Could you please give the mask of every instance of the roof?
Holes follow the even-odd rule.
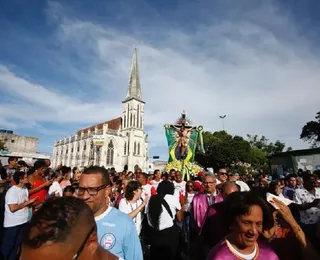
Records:
[[[270,158],[270,159],[279,157],[292,156],[303,156],[316,154],[320,154],[320,148],[311,148],[309,149],[295,150],[279,153],[268,157]]]
[[[77,130],[77,134],[81,134],[81,132],[87,133],[89,129],[90,130],[92,131],[90,132],[94,132],[96,127],[99,129],[97,130],[103,129],[103,125],[106,124],[108,124],[108,129],[115,130],[119,130],[121,126],[122,120],[122,119],[123,118],[119,117],[108,121],[91,126],[87,128],[82,129],[78,131]]]
[[[137,54],[137,49],[134,49],[134,54],[132,60],[131,70],[129,80],[129,84],[125,100],[124,99],[123,103],[133,99],[137,100],[143,103],[142,98],[140,82],[139,70]]]

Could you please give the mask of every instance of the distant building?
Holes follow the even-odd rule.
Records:
[[[30,137],[18,135],[13,133],[13,131],[7,130],[0,130],[0,140],[5,143],[4,144],[7,149],[8,152],[15,152],[32,153],[36,153],[39,141],[38,138],[34,137]]]
[[[0,140],[5,143],[6,151],[0,151],[0,160],[2,165],[6,165],[9,157],[16,157],[20,160],[24,160],[27,164],[33,164],[35,160],[40,159],[50,159],[50,155],[37,152],[39,139],[35,137],[30,137],[14,134],[14,132],[10,130],[0,130]]]
[[[133,57],[128,89],[127,94],[123,102],[122,116],[116,118],[78,131],[74,136],[65,137],[64,139],[56,141],[54,145],[52,165],[55,167],[61,164],[72,167],[76,166],[81,168],[92,165],[99,165],[108,168],[114,167],[118,171],[122,171],[126,165],[129,170],[133,171],[135,167],[140,167],[143,171],[147,171],[148,144],[147,135],[144,131],[144,106],[145,102],[142,99],[138,64],[137,57],[137,50],[135,49]]]
[[[305,170],[309,170],[312,172],[315,170],[320,170],[320,148],[316,148],[312,149],[296,150],[280,153],[269,157],[269,162],[272,174],[283,175],[290,173],[297,173],[299,169]]]
[[[148,165],[148,174],[152,174],[156,169],[160,170],[160,172],[166,171],[167,161],[163,161],[157,160],[158,161],[149,162]]]

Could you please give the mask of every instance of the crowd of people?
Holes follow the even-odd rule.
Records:
[[[97,166],[91,166],[83,169],[60,166],[55,169],[50,168],[50,160],[38,160],[31,166],[15,158],[8,158],[8,165],[0,167],[1,221],[1,259],[15,260],[46,259],[95,259],[156,260],[160,259],[177,260],[187,259],[194,260],[231,260],[235,259],[254,260],[271,260],[320,259],[320,182],[317,173],[299,171],[297,175],[275,176],[271,178],[268,174],[240,175],[225,168],[218,169],[216,173],[202,171],[190,180],[186,181],[180,171],[172,170],[163,173],[156,169],[153,174],[145,174],[142,170],[117,172],[114,168],[108,169]]]

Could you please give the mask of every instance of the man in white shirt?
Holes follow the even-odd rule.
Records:
[[[175,176],[175,181],[173,181],[175,189],[175,193],[177,193],[185,195],[186,189],[186,183],[183,179],[182,181],[182,175],[181,171],[176,171]]]
[[[305,233],[311,243],[316,247],[319,243],[316,232],[317,228],[316,226],[320,221],[320,208],[318,207],[320,199],[320,188],[317,188],[317,177],[314,175],[305,174],[303,177],[303,184],[304,188],[297,188],[293,194],[293,199],[294,203],[299,204],[298,208],[300,209],[300,217],[301,227]]]
[[[38,199],[36,198],[29,200],[29,195],[28,191],[25,187],[25,184],[28,183],[27,175],[23,172],[17,172],[13,174],[13,179],[16,184],[10,188],[6,194],[5,198],[5,202],[4,229],[4,238],[1,250],[5,258],[9,260],[15,260],[17,256],[18,249],[21,243],[23,231],[27,222],[29,218],[29,210],[28,206],[30,206]]]
[[[162,180],[161,178],[161,174],[159,169],[155,169],[157,170],[154,170],[154,178],[151,183],[151,184],[154,188],[156,191],[159,184]]]
[[[142,186],[142,192],[141,197],[144,201],[145,198],[149,198],[153,195],[156,195],[157,193],[155,188],[149,183],[148,182],[148,177],[146,173],[140,173],[138,174],[137,175],[137,180]]]

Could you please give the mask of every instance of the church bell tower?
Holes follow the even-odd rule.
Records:
[[[127,161],[128,169],[131,170],[137,165],[142,168],[146,168],[147,153],[147,149],[146,136],[144,132],[144,107],[145,103],[142,99],[138,61],[137,53],[137,49],[134,49],[128,87],[127,91],[126,96],[123,102],[122,125],[122,132],[128,137],[124,144],[124,153],[126,157]]]

